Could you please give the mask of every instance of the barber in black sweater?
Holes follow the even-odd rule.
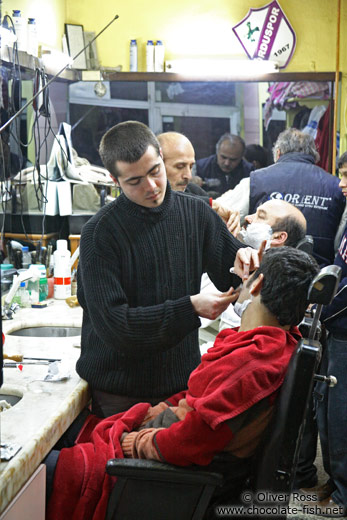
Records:
[[[223,221],[207,204],[196,198],[172,191],[168,183],[158,141],[150,129],[142,123],[129,121],[112,127],[104,136],[100,145],[100,156],[122,193],[115,201],[103,207],[83,228],[80,243],[80,256],[78,272],[78,299],[83,309],[83,320],[80,357],[77,363],[77,373],[90,384],[92,395],[92,411],[100,416],[105,417],[127,409],[135,403],[146,401],[154,405],[185,387],[189,376],[200,361],[198,338],[199,316],[213,319],[238,298],[232,287],[241,281],[228,271],[232,266],[240,277],[247,278],[249,270],[259,267],[258,251],[246,248],[229,233]],[[221,293],[199,294],[201,275],[205,270]]]

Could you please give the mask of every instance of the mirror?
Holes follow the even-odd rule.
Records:
[[[131,119],[140,121],[150,126],[154,132],[177,131],[186,135],[192,141],[197,160],[215,153],[215,145],[221,135],[226,132],[241,135],[247,144],[260,144],[268,150],[268,164],[272,163],[272,147],[279,133],[290,125],[303,129],[308,123],[314,107],[321,107],[321,114],[327,109],[332,100],[333,86],[333,75],[304,80],[288,82],[281,81],[281,74],[278,81],[165,81],[161,79],[171,74],[157,74],[159,81],[143,80],[130,81],[131,74],[124,73],[118,81],[90,82],[78,82],[69,86],[69,98],[70,120],[72,127],[72,139],[73,145],[79,155],[88,159],[91,163],[101,165],[98,150],[100,140],[105,131],[117,123]],[[271,86],[273,94],[268,94]],[[142,74],[134,74],[140,78]]]
[[[68,238],[71,233],[79,233],[85,218],[72,229],[72,219],[58,215],[45,214],[42,208],[47,196],[45,177],[41,175],[39,184],[33,187],[34,205],[23,202],[20,191],[26,189],[25,183],[19,187],[12,179],[19,169],[36,163],[44,165],[49,161],[52,145],[56,140],[60,123],[66,121],[71,124],[72,145],[80,158],[86,159],[93,165],[101,165],[98,149],[102,135],[111,127],[119,122],[131,119],[141,121],[150,126],[155,133],[172,130],[184,133],[192,141],[197,159],[213,154],[216,142],[223,133],[229,132],[241,135],[247,144],[257,143],[264,146],[268,153],[268,164],[272,163],[272,147],[279,133],[285,128],[293,125],[301,128],[307,124],[314,107],[322,106],[325,110],[332,103],[335,74],[331,73],[290,73],[272,74],[249,81],[227,78],[214,81],[201,78],[186,79],[172,73],[112,73],[105,80],[94,82],[73,82],[59,79],[50,85],[46,96],[41,96],[34,106],[30,106],[10,128],[1,135],[0,164],[2,196],[1,225],[3,233],[20,234],[25,241],[40,239],[41,235]],[[3,64],[0,69],[2,85],[1,116],[2,124],[37,91],[47,78],[37,71]],[[265,103],[269,97],[268,86],[274,86],[277,97],[270,106]],[[94,211],[100,204],[100,192],[94,192]],[[331,143],[333,110],[330,114],[328,142]],[[331,164],[331,147],[330,143],[328,163]]]

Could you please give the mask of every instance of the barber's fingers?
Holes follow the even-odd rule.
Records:
[[[228,291],[223,293],[219,294],[218,299],[218,306],[219,310],[218,312],[219,314],[226,310],[228,306],[232,303],[233,303],[238,299],[239,293],[237,290],[236,292],[232,286]]]
[[[267,240],[263,240],[263,241],[260,246],[258,250],[259,263],[260,261],[261,263],[263,255],[265,251],[266,243],[267,245]]]
[[[228,220],[226,224],[229,231],[233,236],[237,236],[241,228],[240,223],[240,215],[239,211],[231,211]]]
[[[244,280],[248,280],[250,273],[258,268],[260,263],[259,255],[258,251],[250,247],[240,248],[237,253],[235,260],[234,267],[234,272]]]

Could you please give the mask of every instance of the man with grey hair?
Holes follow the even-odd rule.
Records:
[[[241,222],[247,214],[255,213],[257,207],[267,200],[272,199],[281,199],[291,203],[301,210],[307,221],[307,233],[313,236],[314,242],[313,255],[321,266],[328,265],[334,262],[334,240],[336,245],[343,230],[344,219],[342,218],[346,204],[343,196],[338,186],[339,182],[338,178],[330,174],[315,164],[319,158],[313,137],[295,128],[289,128],[279,135],[273,149],[275,163],[267,167],[251,172],[249,179],[242,180],[236,188],[215,200],[223,205],[240,211]]]
[[[243,178],[248,177],[254,166],[243,158],[245,150],[245,142],[240,136],[226,133],[221,136],[216,145],[216,153],[208,157],[197,160],[193,174],[203,179],[203,188],[207,190],[212,190],[220,194],[222,194],[228,190],[233,189]]]

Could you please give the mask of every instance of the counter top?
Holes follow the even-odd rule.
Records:
[[[80,336],[59,338],[55,337],[23,337],[7,335],[12,331],[22,328],[40,326],[63,326],[80,327],[82,322],[82,309],[78,307],[70,308],[63,300],[53,300],[45,309],[20,309],[15,315],[13,320],[3,320],[3,331],[5,335],[4,353],[9,355],[18,354],[31,357],[62,358],[61,370],[69,375],[69,379],[57,382],[42,382],[48,371],[48,365],[23,365],[21,370],[17,367],[3,369],[4,383],[0,390],[1,394],[23,395],[22,399],[11,408],[0,413],[1,444],[14,443],[21,446],[20,451],[8,462],[4,461],[0,463],[0,511],[1,513],[33,473],[61,436],[89,401],[88,384],[75,373],[75,365],[80,353]]]

